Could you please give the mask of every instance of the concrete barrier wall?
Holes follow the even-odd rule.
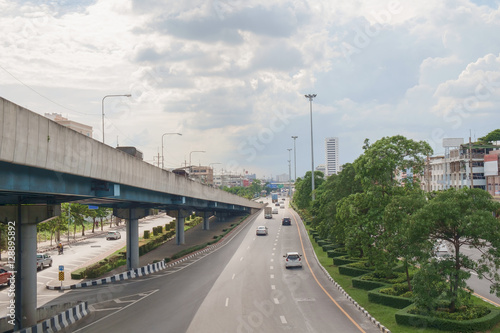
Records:
[[[0,160],[12,163],[45,169],[116,183],[183,196],[256,208],[260,208],[260,204],[218,189],[198,183],[151,165],[125,153],[56,123],[51,120],[0,97]]]

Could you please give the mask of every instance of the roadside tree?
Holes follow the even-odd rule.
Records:
[[[495,292],[500,296],[500,277],[498,273],[500,266],[500,223],[493,213],[498,213],[500,205],[493,201],[489,193],[481,189],[473,189],[465,188],[458,190],[453,188],[448,190],[434,193],[428,203],[411,217],[411,234],[413,242],[422,243],[427,243],[426,248],[432,248],[439,244],[449,245],[453,250],[453,254],[447,258],[441,260],[421,261],[422,274],[427,274],[426,279],[434,277],[434,283],[429,283],[427,288],[445,286],[443,298],[448,302],[449,312],[455,312],[458,307],[466,302],[471,292],[466,283],[472,271],[476,273],[480,279],[484,278],[491,282],[490,292]],[[429,291],[424,288],[415,288],[414,293],[418,304],[425,304],[428,300],[425,293],[437,294],[441,290]],[[467,256],[462,250],[464,246],[477,250],[480,255],[479,260]]]

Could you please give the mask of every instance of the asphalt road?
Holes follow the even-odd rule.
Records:
[[[47,284],[58,285],[58,269],[60,265],[64,266],[66,280],[67,284],[73,284],[79,282],[74,280],[70,280],[70,272],[79,267],[87,266],[106,257],[126,245],[126,229],[124,225],[112,229],[121,232],[122,239],[116,240],[111,240],[107,241],[105,234],[100,235],[80,241],[64,247],[64,254],[59,256],[56,250],[47,252],[52,257],[53,261],[52,267],[46,267],[42,270],[37,272],[37,306],[40,307],[61,295],[45,289]],[[159,217],[154,219],[147,219],[142,221],[139,225],[139,235],[145,229],[149,230],[154,226],[163,225],[174,219],[170,217]],[[6,285],[0,288],[0,317],[7,315],[7,305],[9,304],[8,289]],[[85,234],[90,235],[90,231],[87,230]]]
[[[94,312],[65,331],[73,332],[184,332],[378,332],[377,328],[350,303],[326,278],[313,259],[311,248],[303,227],[291,210],[280,208],[280,213],[271,220],[265,220],[262,211],[231,235],[232,239],[216,250],[196,257],[179,265],[149,276],[108,286],[95,287],[67,292],[58,298],[58,302],[69,300],[88,300]],[[291,250],[303,253],[304,268],[285,269],[282,255]],[[269,236],[255,236],[255,230],[258,225],[268,225]],[[292,226],[281,226],[281,217],[285,214],[292,217]]]

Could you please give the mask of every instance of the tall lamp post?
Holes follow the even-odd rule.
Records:
[[[164,169],[164,150],[163,146],[164,148],[163,141],[164,143],[163,139],[165,135],[171,135],[175,134],[181,136],[183,135],[180,133],[164,133],[162,136],[162,169]]]
[[[315,191],[314,163],[313,142],[313,132],[312,111],[312,105],[313,99],[318,95],[314,94],[308,94],[304,96],[309,99],[310,103],[310,117],[311,137],[311,160],[312,166],[311,170],[312,174],[312,201],[316,200],[315,199],[314,189]]]
[[[294,149],[293,147],[294,153],[294,181],[296,181],[296,139],[299,137],[297,136],[292,136],[292,138],[294,141]]]
[[[105,142],[104,131],[104,100],[108,97],[131,97],[131,94],[120,94],[118,95],[107,95],[102,98],[102,133],[103,137],[102,141],[104,145]]]
[[[288,162],[289,166],[289,188],[288,197],[292,196],[291,195],[291,151],[292,149],[290,148],[286,150],[290,151],[289,152],[289,158]]]
[[[191,158],[191,154],[194,152],[204,153],[207,151],[191,151],[190,154],[189,164],[190,168],[189,167],[190,174],[192,171]]]

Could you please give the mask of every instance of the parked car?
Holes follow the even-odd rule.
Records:
[[[294,267],[302,267],[301,255],[297,252],[288,252],[282,257],[285,257],[285,268]]]
[[[291,225],[291,221],[290,217],[284,217],[282,220],[282,225]]]
[[[7,284],[9,287],[10,285],[10,278],[12,275],[13,274],[1,267],[0,268],[0,284]]]
[[[121,239],[121,234],[117,231],[109,231],[106,236],[106,240],[112,240],[110,239],[116,240]]]
[[[256,235],[268,235],[268,228],[265,226],[258,226],[256,230]]]
[[[42,270],[46,267],[51,267],[52,265],[53,260],[52,260],[51,256],[45,253],[38,253],[37,256],[37,270]]]

